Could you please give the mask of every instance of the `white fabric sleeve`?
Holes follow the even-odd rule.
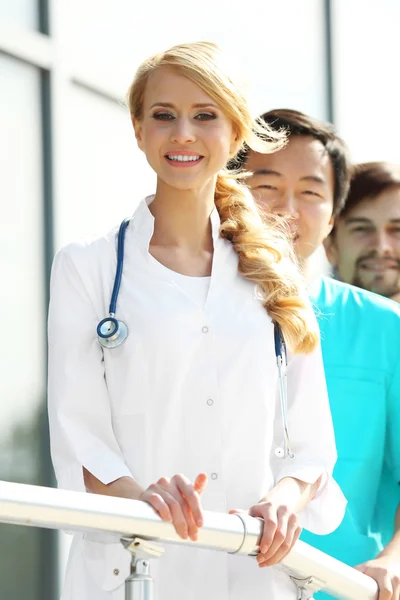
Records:
[[[51,278],[48,326],[49,357],[48,372],[48,402],[51,450],[52,458],[59,487],[77,491],[85,491],[82,466],[103,483],[107,484],[123,476],[133,477],[125,462],[113,432],[110,403],[106,383],[102,348],[98,341],[96,331],[99,319],[87,293],[84,284],[71,256],[68,246],[59,252],[54,259]]]
[[[315,483],[322,474],[318,491],[313,499],[299,514],[300,523],[302,527],[316,534],[328,534],[335,530],[343,519],[347,502],[338,485],[331,476],[337,459],[336,448],[320,345],[310,354],[288,354],[287,381],[288,393],[288,425],[291,447],[295,455],[294,459],[276,457],[275,450],[283,445],[283,421],[279,393],[277,397],[274,427],[274,441],[271,460],[275,483],[286,477],[292,477],[308,483]]]

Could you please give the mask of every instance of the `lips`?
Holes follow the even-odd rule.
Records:
[[[171,150],[165,154],[165,158],[171,166],[182,168],[183,167],[192,167],[200,163],[204,156],[198,153],[192,151],[182,150]]]
[[[172,155],[169,154],[165,156],[168,160],[178,162],[194,162],[199,161],[202,157],[199,155],[180,155],[176,154]]]
[[[400,268],[400,266],[398,262],[394,260],[384,259],[386,260],[369,259],[371,260],[364,260],[359,263],[360,268],[367,270],[376,271],[382,271],[390,269],[396,269],[396,270]]]

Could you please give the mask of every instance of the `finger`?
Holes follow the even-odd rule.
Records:
[[[269,546],[265,551],[262,540],[260,548],[261,553],[259,562],[264,562],[272,558],[285,541],[286,539],[288,527],[289,511],[284,507],[280,507],[277,512],[277,521],[273,537]]]
[[[393,589],[390,576],[387,574],[377,579],[377,581],[379,588],[379,593],[378,600],[392,600]]]
[[[196,478],[194,483],[194,487],[196,491],[201,495],[208,483],[208,478],[206,474],[204,473],[200,473]]]
[[[262,566],[271,566],[279,563],[289,554],[301,533],[301,528],[298,523],[298,519],[296,515],[291,515],[288,520],[287,533],[285,539],[274,555],[267,559],[262,563]]]
[[[146,490],[141,496],[141,500],[148,503],[154,508],[159,515],[163,521],[172,522],[172,517],[171,513],[167,504],[160,494],[149,490]]]
[[[184,499],[182,507],[183,511],[188,527],[188,535],[192,541],[198,541],[198,527],[195,522],[192,511],[190,507]]]
[[[195,521],[191,506],[189,505],[188,500],[185,496],[185,492],[184,488],[180,489],[173,484],[174,478],[173,479],[170,488],[170,492],[179,503],[181,507],[187,526],[188,531],[188,535],[192,541],[197,541],[198,537],[198,527]],[[191,484],[188,484],[188,489],[192,488]]]
[[[176,497],[174,494],[174,490],[172,485],[168,491],[160,488],[160,494],[168,506],[172,517],[172,521],[179,536],[184,539],[187,539],[188,535],[188,526],[187,521],[184,514],[182,505],[184,500],[180,496],[179,492],[175,491]]]
[[[365,572],[366,567],[364,563],[354,566],[354,569],[362,573],[366,573]]]
[[[392,579],[392,580],[393,593],[392,600],[400,600],[400,577],[398,577],[396,576],[395,580]]]
[[[177,507],[174,508],[175,517],[174,524],[185,537],[189,536],[190,537],[197,533],[197,530],[192,517],[185,504],[184,499],[174,483],[177,476],[171,479],[164,477],[160,478],[157,483],[165,492],[174,498],[179,504],[187,526],[187,535],[185,532],[186,530],[182,523],[181,516]]]
[[[390,600],[400,600],[400,576],[396,576],[392,578],[392,584],[393,592],[392,599]]]
[[[177,489],[180,494],[185,500],[187,504],[190,509],[191,515],[191,519],[195,525],[197,534],[197,527],[201,527],[203,524],[203,516],[201,506],[200,497],[194,486],[184,477],[179,475],[172,478],[171,484],[175,485]]]
[[[274,538],[277,525],[277,516],[272,506],[268,503],[257,507],[253,507],[250,511],[250,515],[254,517],[259,517],[263,519],[263,530],[260,542],[260,551],[263,555],[268,551],[272,543]]]

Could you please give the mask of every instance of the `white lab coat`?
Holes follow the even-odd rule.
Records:
[[[317,533],[327,533],[338,527],[344,512],[345,500],[331,476],[336,452],[320,349],[309,355],[289,356],[288,375],[289,401],[289,423],[292,445],[296,455],[294,460],[274,458],[274,450],[283,440],[279,409],[274,420],[277,392],[277,373],[273,341],[273,326],[252,285],[237,273],[237,257],[230,243],[219,237],[219,218],[216,210],[211,214],[214,254],[210,288],[204,309],[195,305],[148,252],[155,222],[148,208],[151,196],[140,204],[126,232],[124,268],[116,315],[128,325],[129,337],[120,347],[104,351],[97,340],[96,324],[107,315],[116,266],[116,228],[105,236],[87,243],[68,245],[58,253],[53,264],[49,321],[49,411],[52,455],[59,487],[84,492],[82,465],[105,484],[123,476],[132,476],[143,486],[181,472],[192,480],[201,470],[209,474],[209,484],[203,496],[204,509],[225,512],[232,508],[247,508],[257,502],[282,477],[291,475],[312,483],[324,472],[326,477],[316,497],[301,514],[302,525]],[[169,546],[162,560],[153,562],[152,569],[156,582],[157,600],[251,600],[295,598],[295,587],[287,575],[274,568],[260,570],[253,559],[204,550]],[[123,582],[129,571],[129,556],[114,537],[77,534],[73,540],[62,600],[124,600]]]

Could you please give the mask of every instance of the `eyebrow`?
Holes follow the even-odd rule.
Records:
[[[253,171],[253,176],[268,175],[273,175],[279,177],[283,177],[282,173],[266,168],[258,169]],[[326,184],[326,180],[322,177],[314,175],[308,175],[300,178],[300,181],[308,181],[321,184]]]
[[[282,177],[282,174],[276,171],[264,168],[260,169],[259,169],[252,171],[253,175],[253,176],[262,175],[274,175],[280,177]]]
[[[345,224],[350,225],[355,223],[368,224],[373,224],[375,223],[371,220],[365,217],[351,217],[353,218],[349,218],[345,219]],[[396,218],[392,219],[389,219],[388,223],[395,224],[400,224],[400,218]]]
[[[208,107],[219,108],[218,106],[210,102],[211,103],[197,103],[191,106],[194,108],[206,108]],[[149,108],[159,107],[170,108],[175,108],[175,106],[171,103],[162,102],[158,102],[154,104]]]
[[[367,218],[363,217],[352,217],[345,219],[345,221],[346,225],[357,224],[355,223],[362,224],[366,224],[370,225],[373,224],[373,221]]]

